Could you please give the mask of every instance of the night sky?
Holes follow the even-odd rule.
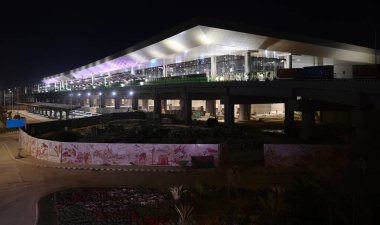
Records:
[[[193,17],[198,16],[227,20],[233,22],[263,27],[343,42],[374,48],[375,44],[375,28],[377,28],[377,45],[380,46],[380,17],[375,6],[366,0],[359,1],[351,5],[347,0],[339,5],[331,5],[332,1],[275,1],[271,0],[255,1],[232,1],[228,4],[221,1],[126,1],[86,1],[75,2],[65,1],[52,1],[41,3],[34,1],[23,2],[17,1],[9,1],[0,5],[0,88],[29,85],[38,83],[43,77],[70,70],[97,60],[119,51],[162,32]]]

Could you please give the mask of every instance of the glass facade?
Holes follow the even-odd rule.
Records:
[[[212,72],[211,57],[175,63],[168,64],[164,67],[161,62],[165,60],[160,60],[160,64],[156,63],[148,63],[135,70],[133,75],[132,71],[125,69],[125,72],[119,72],[96,75],[92,78],[78,79],[71,80],[61,89],[66,90],[78,90],[93,89],[97,87],[123,87],[129,85],[156,84],[160,84],[164,82],[196,82],[219,81],[237,81],[260,80],[270,80],[274,79],[278,68],[284,68],[285,64],[285,59],[280,57],[276,58],[272,58],[259,56],[250,56],[249,74],[245,70],[245,57],[242,55],[225,54],[227,55],[216,56],[215,59],[214,71]],[[55,91],[58,89],[52,85],[43,89],[44,92]],[[166,75],[163,74],[166,70]]]
[[[224,55],[222,56],[217,56],[216,58],[216,62],[217,74],[216,79],[217,81],[230,80],[241,80],[243,79],[244,71],[244,56],[236,55]]]
[[[193,74],[206,74],[210,72],[211,68],[211,58],[203,58],[205,59],[200,59],[189,61],[167,65],[167,76],[169,77],[173,76],[177,76]]]
[[[258,57],[251,57],[250,69],[250,73],[246,75],[248,75],[248,80],[253,80],[257,79],[260,80],[264,80],[268,79],[271,80],[275,78],[276,76],[277,70],[280,68],[284,68],[285,66],[285,60],[283,59],[274,58]]]

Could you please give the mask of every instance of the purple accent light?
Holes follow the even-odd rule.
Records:
[[[114,71],[137,66],[140,63],[130,59],[127,55],[120,57],[94,66],[89,68],[79,69],[71,75],[76,79],[83,79],[91,77],[94,75],[98,76],[100,74],[104,73],[108,73]]]

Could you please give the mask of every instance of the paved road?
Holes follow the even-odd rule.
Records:
[[[214,185],[222,185],[226,183],[226,168],[221,167],[219,168],[203,170],[191,170],[186,172],[130,172],[76,170],[38,167],[30,164],[32,159],[28,158],[20,159],[15,159],[20,146],[17,141],[18,137],[18,133],[0,134],[0,225],[34,225],[36,222],[37,209],[36,205],[39,199],[46,194],[67,188],[93,186],[104,187],[137,186],[141,185],[153,187],[167,187],[180,184],[191,184],[198,180],[202,182]],[[261,168],[249,168],[241,169],[239,180],[239,186],[252,187],[280,182],[288,182],[289,176],[282,174],[267,176],[263,174]]]

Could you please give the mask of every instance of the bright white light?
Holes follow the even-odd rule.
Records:
[[[182,52],[186,50],[186,46],[185,46],[178,41],[169,39],[166,39],[163,43],[166,47],[175,52]]]
[[[122,83],[121,86],[122,87],[124,87],[126,85]]]
[[[115,90],[114,92],[113,90],[112,95],[115,96],[116,94]]]
[[[129,91],[129,95],[133,95],[135,93],[133,91]]]
[[[143,83],[141,80],[140,85],[144,85],[144,81]]]
[[[102,92],[97,93],[99,94],[100,97],[102,94]]]
[[[78,93],[78,96],[81,96],[81,93]]]
[[[92,93],[87,93],[87,96],[90,96],[91,94]]]
[[[200,44],[207,45],[211,44],[211,42],[208,38],[204,33],[203,33],[199,35],[197,39],[202,43]]]
[[[50,85],[50,84],[48,84],[47,86],[49,89]]]

